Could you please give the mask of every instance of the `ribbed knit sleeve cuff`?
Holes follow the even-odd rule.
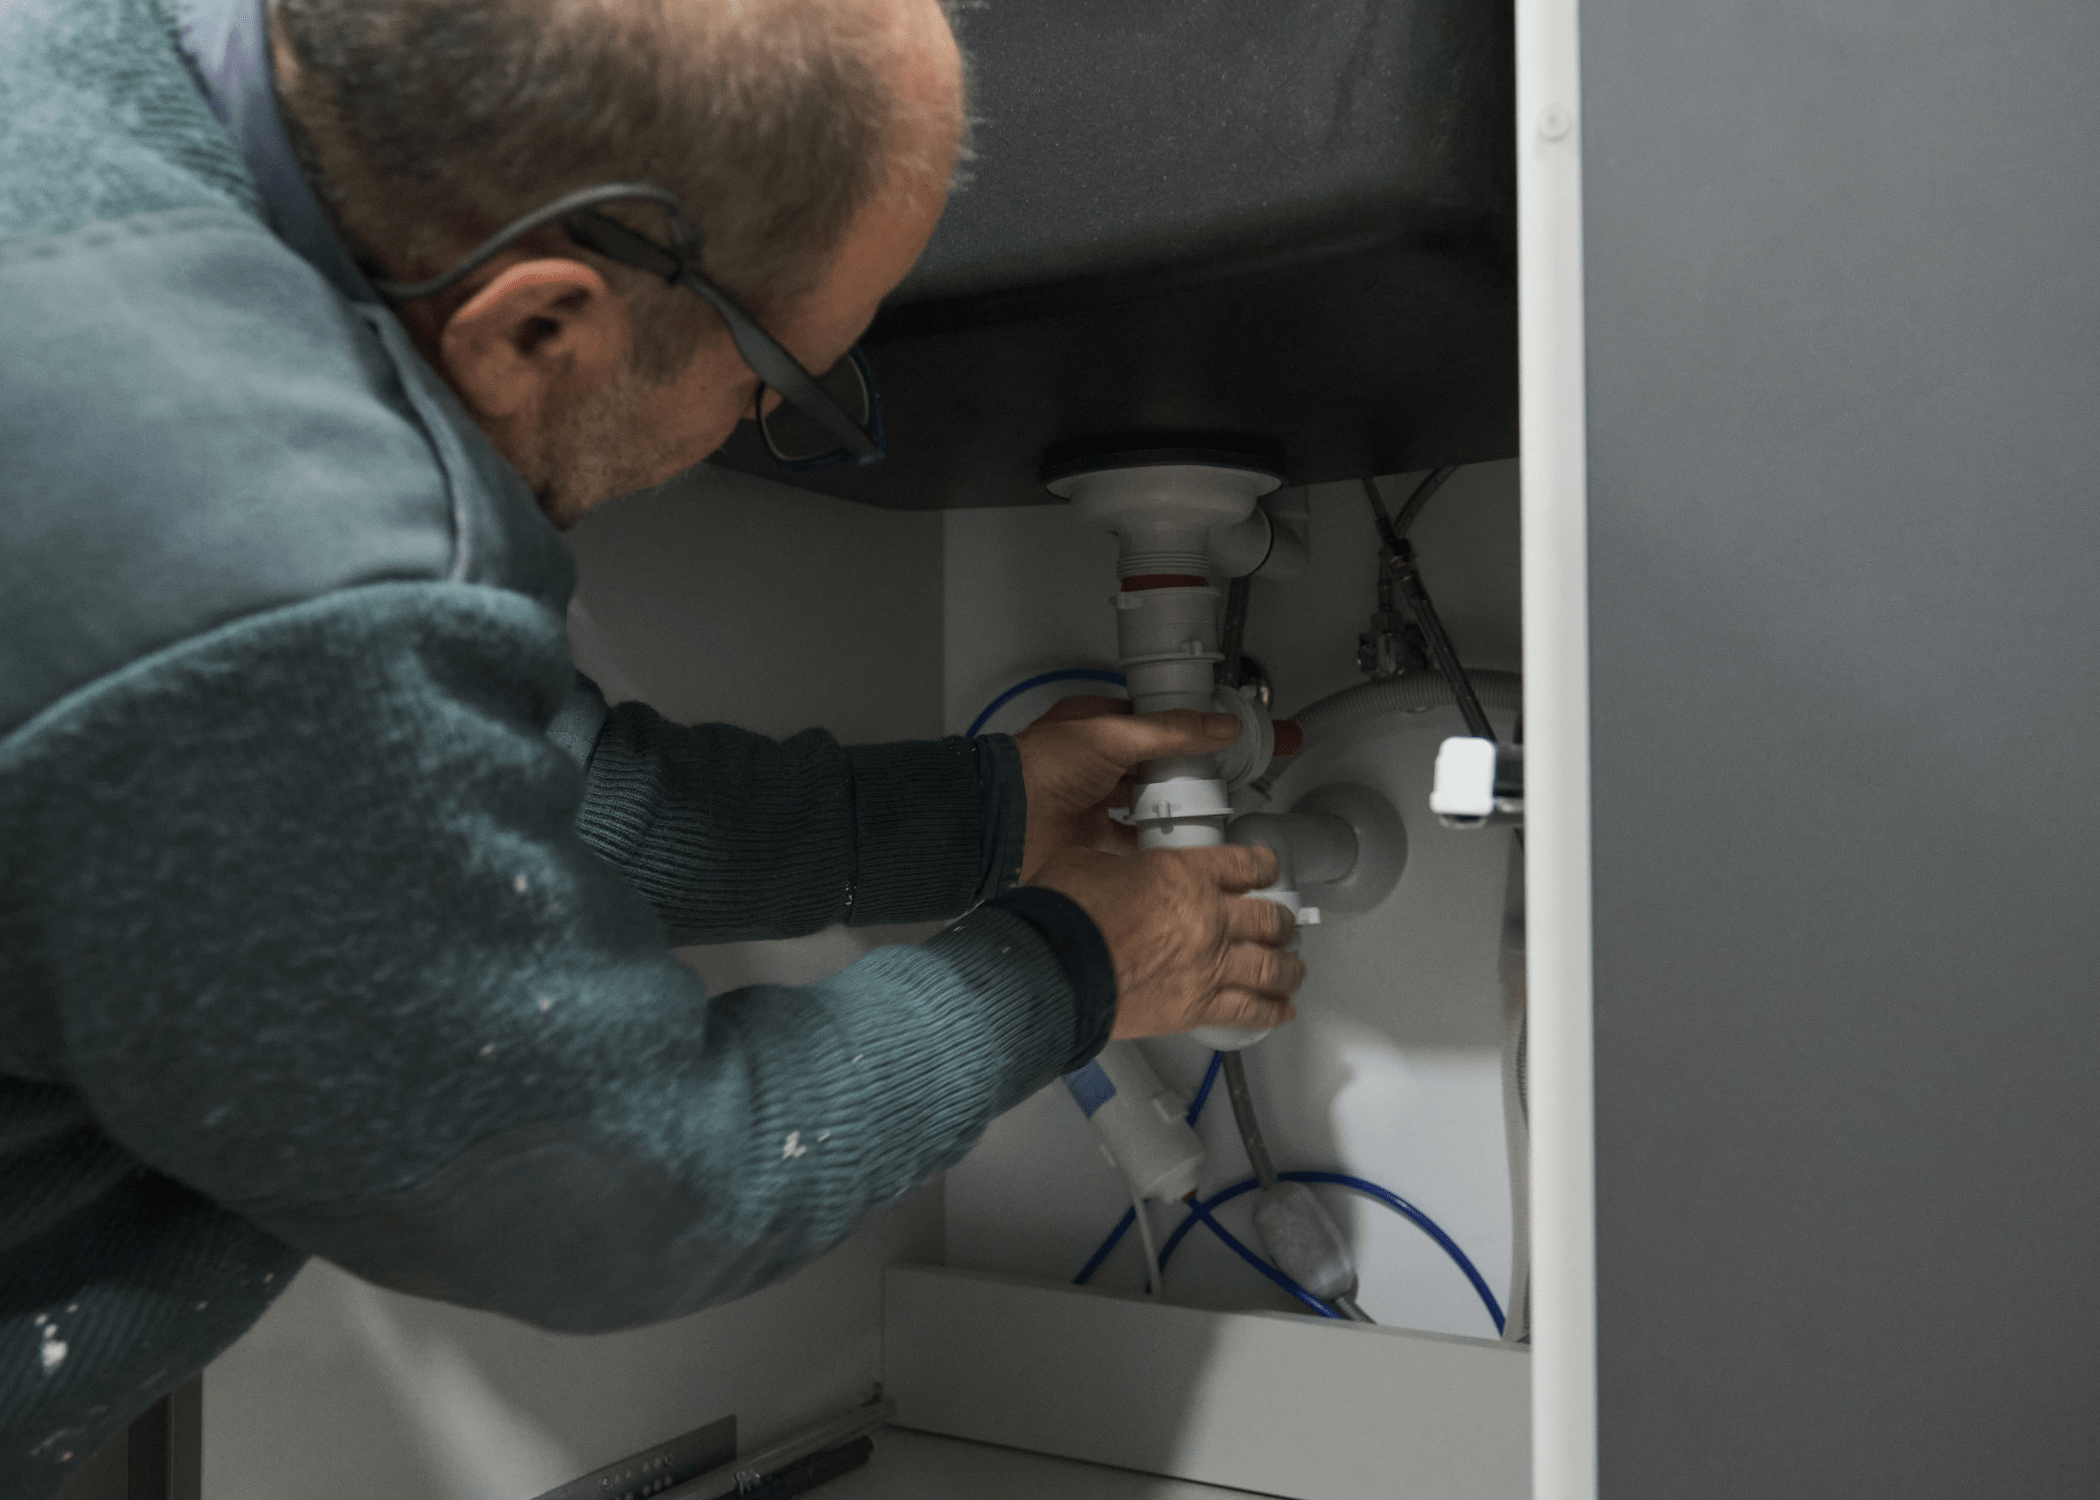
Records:
[[[976,900],[986,901],[1017,886],[1025,848],[1027,805],[1021,759],[1015,742],[1007,735],[993,734],[976,737],[980,802],[980,877]]]
[[[974,905],[980,880],[982,798],[976,744],[959,736],[936,741],[859,745],[846,749],[851,765],[856,857],[851,924],[912,922],[952,917]]]
[[[1092,1057],[1101,1044],[1091,1033],[1107,1031],[1091,1007],[1077,998],[1064,957],[1042,927],[1002,899],[979,906],[922,944],[919,950],[941,962],[972,995],[968,1024],[945,1034],[935,1043],[916,1042],[912,1066],[923,1070],[925,1049],[932,1044],[942,1055],[940,1069],[973,1073],[992,1059],[1003,1078],[990,1105],[993,1114],[1001,1113]],[[935,1114],[945,1105],[929,1099],[922,1110]]]
[[[1098,1053],[1109,1038],[1116,1012],[1117,990],[1112,959],[1096,924],[1078,903],[1059,892],[1038,885],[1011,889],[988,904],[986,909],[1012,913],[1024,919],[1043,936],[1062,969],[1074,995],[1073,1052],[1063,1073],[1082,1066]]]
[[[575,676],[570,694],[548,727],[547,737],[580,767],[587,771],[609,712],[603,693],[593,681],[579,672]]]

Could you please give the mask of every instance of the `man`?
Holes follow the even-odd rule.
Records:
[[[572,575],[555,527],[706,457],[742,416],[839,361],[931,234],[957,157],[965,110],[960,56],[935,0],[278,0],[18,0],[0,9],[0,642],[0,1495],[42,1495],[132,1416],[236,1338],[312,1253],[390,1286],[576,1331],[629,1327],[739,1295],[807,1260],[962,1155],[990,1118],[1119,1036],[1284,1020],[1301,972],[1281,909],[1239,895],[1273,875],[1264,850],[1112,855],[1103,808],[1138,761],[1217,748],[1233,731],[1213,715],[1055,720],[1018,736],[845,748],[815,730],[783,743],[616,707],[573,678],[561,623]],[[922,947],[882,949],[825,983],[708,995],[667,947],[953,915],[976,908]],[[482,257],[472,247],[563,194],[609,182],[658,190],[512,233]]]

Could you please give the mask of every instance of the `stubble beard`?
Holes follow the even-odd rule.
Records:
[[[558,529],[567,529],[605,501],[661,484],[681,467],[647,422],[661,390],[629,364],[564,408],[551,412],[541,426],[536,461],[529,472],[541,510]]]

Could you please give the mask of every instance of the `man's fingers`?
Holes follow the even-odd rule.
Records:
[[[1241,892],[1269,886],[1277,879],[1280,867],[1275,852],[1265,847],[1227,845],[1209,848],[1176,852],[1178,857],[1192,861],[1204,876],[1223,890]]]
[[[1273,1001],[1286,1002],[1304,981],[1307,968],[1298,956],[1279,949],[1253,943],[1237,943],[1229,950],[1220,973],[1220,988],[1244,990]]]
[[[1103,819],[1103,832],[1094,847],[1113,854],[1128,856],[1138,852],[1138,832],[1134,827],[1111,819]]]
[[[1227,935],[1232,942],[1250,942],[1276,947],[1287,946],[1296,933],[1295,915],[1280,903],[1256,897],[1242,897],[1228,904]]]
[[[1191,710],[1174,710],[1161,713],[1098,718],[1091,726],[1096,750],[1123,767],[1169,756],[1212,753],[1233,742],[1241,732],[1238,719],[1230,714],[1201,713]]]
[[[1295,1006],[1288,1001],[1266,996],[1241,988],[1221,988],[1214,996],[1201,1024],[1222,1026],[1246,1030],[1267,1029],[1287,1023],[1296,1018]]]

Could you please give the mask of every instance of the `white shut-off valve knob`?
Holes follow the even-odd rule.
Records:
[[[1483,819],[1493,814],[1497,748],[1492,740],[1468,737],[1452,737],[1441,743],[1435,763],[1430,810],[1440,817],[1463,820]]]

